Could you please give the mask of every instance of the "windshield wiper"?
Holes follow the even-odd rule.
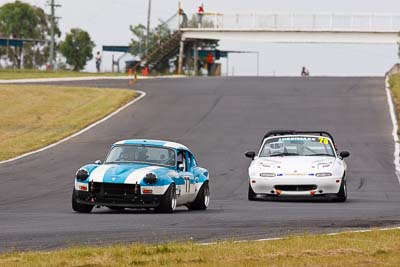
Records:
[[[282,153],[269,155],[269,157],[282,156],[298,156],[300,155],[296,153],[292,153],[286,152],[284,153]]]
[[[311,154],[306,156],[325,156],[336,157],[334,155],[321,153],[319,154]]]

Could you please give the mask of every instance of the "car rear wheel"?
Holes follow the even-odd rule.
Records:
[[[156,212],[163,213],[173,213],[176,207],[177,201],[176,191],[174,183],[173,185],[172,183],[162,198],[160,202],[160,205],[156,208],[155,209]]]
[[[250,184],[249,183],[248,194],[248,199],[249,201],[253,201],[256,200],[256,194],[253,190]]]
[[[77,212],[80,213],[90,213],[92,210],[94,206],[95,205],[91,205],[81,204],[76,201],[76,191],[74,188],[72,196],[72,209]]]
[[[209,186],[208,182],[205,182],[200,189],[196,197],[195,201],[191,203],[188,207],[191,210],[206,210],[208,207],[210,200],[210,195]]]
[[[347,186],[346,181],[343,177],[342,181],[339,191],[336,196],[335,201],[338,202],[345,202],[347,199]]]

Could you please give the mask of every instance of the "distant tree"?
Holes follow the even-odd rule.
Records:
[[[78,28],[74,28],[66,35],[65,40],[61,42],[60,49],[61,53],[66,59],[66,63],[71,66],[74,71],[79,71],[83,69],[86,65],[87,61],[93,59],[93,49],[95,45],[90,36],[88,32]]]
[[[131,53],[135,55],[142,55],[146,53],[146,51],[156,46],[163,40],[171,35],[171,30],[169,29],[167,24],[162,23],[155,28],[150,31],[149,35],[148,40],[146,40],[147,36],[147,30],[145,26],[141,24],[138,24],[134,26],[130,25],[130,29],[134,37],[131,40]],[[147,46],[145,45],[147,41]]]
[[[46,15],[43,9],[20,1],[16,1],[12,3],[5,4],[0,7],[0,31],[4,37],[38,40],[35,42],[26,42],[22,48],[8,47],[9,48],[1,47],[0,52],[2,55],[6,55],[13,64],[14,67],[20,68],[22,65],[27,68],[31,68],[43,66],[47,62],[49,55],[50,24],[50,17]],[[55,31],[56,37],[60,37],[61,33],[56,23]]]
[[[135,37],[131,39],[131,45],[130,43],[131,49],[131,53],[135,55],[140,55],[145,48],[146,28],[144,25],[140,24],[134,26],[130,25],[130,29],[132,33],[134,36]]]

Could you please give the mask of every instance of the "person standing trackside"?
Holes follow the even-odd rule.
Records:
[[[302,77],[306,77],[309,76],[309,71],[304,65],[302,68],[301,75]]]
[[[203,3],[199,6],[197,14],[198,16],[198,28],[201,28],[202,27],[202,23],[204,14],[204,5]]]
[[[211,52],[209,52],[206,59],[207,64],[207,68],[208,76],[212,76],[212,69],[214,62],[214,58]]]
[[[99,51],[98,51],[96,55],[96,59],[95,57],[96,62],[96,66],[97,72],[100,72],[101,61],[102,61],[101,55]]]

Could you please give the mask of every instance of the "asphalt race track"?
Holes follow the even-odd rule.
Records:
[[[47,249],[75,244],[93,244],[100,245],[115,242],[151,242],[192,239],[199,242],[204,242],[230,238],[243,239],[254,239],[281,236],[290,233],[325,232],[374,226],[400,225],[400,186],[394,170],[393,158],[394,144],[383,78],[238,78],[197,78],[148,80],[138,83],[135,88],[147,92],[147,96],[109,120],[81,135],[53,148],[17,161],[0,165],[0,251],[16,249]],[[118,139],[143,138],[165,139],[185,143],[195,154],[200,164],[209,169],[211,182],[211,205],[207,211],[189,211],[185,208],[180,208],[173,214],[157,214],[147,211],[112,212],[106,208],[96,209],[90,214],[78,214],[71,211],[71,196],[75,171],[82,165],[104,158],[111,144]],[[248,202],[247,197],[247,169],[250,161],[243,155],[245,151],[258,149],[263,134],[269,129],[320,129],[332,131],[340,150],[350,150],[348,180],[349,198],[347,203],[335,203],[324,201],[266,201]],[[78,82],[85,85],[128,88],[127,81],[112,81]]]

